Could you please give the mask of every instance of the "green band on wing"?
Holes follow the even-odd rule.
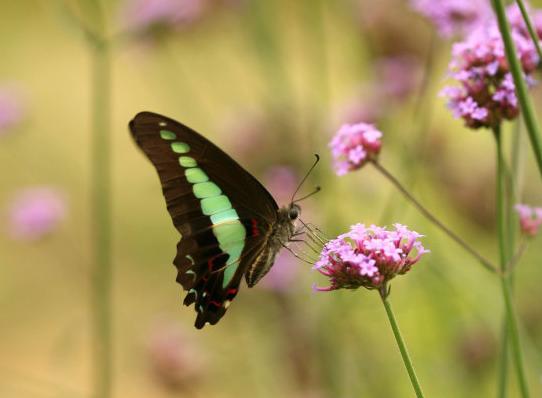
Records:
[[[196,161],[192,157],[186,156],[180,156],[179,159],[179,164],[183,167],[187,168],[196,167],[197,165]]]
[[[172,150],[176,153],[181,154],[188,153],[190,150],[190,146],[187,144],[183,142],[172,142],[171,145]]]
[[[246,231],[244,227],[238,219],[237,221],[218,224],[213,226],[213,232],[219,243],[219,246],[221,250],[229,255],[224,272],[223,281],[223,287],[227,286],[233,277],[239,266],[239,261],[245,245]]]
[[[202,212],[206,215],[212,215],[231,209],[232,207],[231,203],[227,196],[223,195],[215,196],[216,197],[205,198],[201,200],[201,204]]]
[[[221,189],[213,182],[208,181],[206,182],[197,183],[193,185],[193,191],[195,196],[200,199],[213,197],[218,196],[222,193]]]
[[[242,223],[240,222],[238,213],[232,207],[232,205],[228,197],[222,194],[222,191],[218,185],[211,181],[207,175],[201,168],[197,167],[197,162],[192,157],[186,156],[179,156],[179,164],[186,168],[185,173],[188,182],[193,184],[193,192],[196,198],[200,199],[200,203],[203,214],[209,216],[213,225],[213,232],[219,244],[220,249],[229,255],[224,271],[222,285],[224,289],[231,281],[239,267],[241,255],[245,246],[246,230]],[[187,153],[190,149],[187,144],[179,142],[173,142],[171,145],[173,151],[177,153]],[[193,258],[189,260],[194,264]],[[187,274],[194,271],[188,270]],[[202,307],[199,312],[203,311]]]
[[[234,209],[229,209],[216,214],[215,214],[210,217],[213,224],[218,224],[232,221],[239,220],[239,217],[237,213]]]
[[[193,168],[189,168],[185,170],[185,175],[188,181],[189,182],[193,184],[204,182],[208,181],[210,179],[208,177],[202,169],[195,167]]]
[[[160,130],[160,135],[162,139],[167,140],[172,140],[176,139],[176,135],[175,133],[168,130]]]

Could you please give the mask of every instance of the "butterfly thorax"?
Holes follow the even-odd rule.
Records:
[[[281,207],[277,212],[277,218],[269,232],[266,245],[262,251],[244,275],[248,286],[252,287],[264,276],[268,273],[272,266],[278,252],[283,248],[287,246],[295,232],[296,227],[295,222],[300,212],[300,208],[297,204],[291,203],[290,205]]]

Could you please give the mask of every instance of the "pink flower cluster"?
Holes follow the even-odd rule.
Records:
[[[8,132],[12,128],[19,124],[23,118],[24,114],[24,108],[20,96],[15,92],[7,88],[0,88],[0,136]]]
[[[524,19],[520,10],[517,4],[512,4],[508,6],[506,11],[508,20],[512,28],[527,38],[530,38]],[[531,22],[536,33],[540,39],[542,36],[542,10],[532,10],[530,6],[526,4],[527,11],[530,17]]]
[[[454,44],[452,52],[452,60],[450,64],[450,76],[458,82],[459,86],[445,87],[440,94],[448,98],[448,105],[456,118],[462,118],[465,122],[466,126],[475,129],[482,127],[494,128],[504,120],[514,119],[519,113],[519,108],[512,76],[507,63],[503,44],[497,24],[493,23],[474,30],[464,41]],[[532,41],[516,30],[512,30],[512,37],[528,83],[532,85],[534,81],[530,75],[536,68],[539,59]]]
[[[434,23],[441,36],[446,37],[450,37],[457,34],[467,34],[480,24],[491,16],[492,12],[489,1],[485,0],[411,0],[412,7],[417,11],[425,16]]]
[[[334,160],[334,165],[337,175],[343,175],[349,172],[360,168],[367,162],[376,158],[380,151],[382,143],[381,141],[382,133],[371,124],[361,123],[343,125],[335,135],[329,144]]]
[[[542,224],[542,208],[538,207],[534,208],[524,204],[518,204],[514,207],[519,216],[520,220],[520,226],[521,230],[525,235],[530,236],[535,236],[538,232],[539,229]]]
[[[320,291],[329,291],[343,288],[352,289],[363,287],[370,289],[379,289],[385,287],[388,282],[397,275],[404,274],[409,271],[414,264],[418,262],[422,255],[430,251],[424,248],[419,240],[423,236],[400,224],[394,224],[394,231],[373,225],[368,227],[362,224],[356,224],[351,227],[350,231],[328,242],[324,247],[314,268],[330,279],[330,286],[314,288]]]
[[[127,0],[124,7],[123,14],[123,18],[129,31],[147,32],[157,28],[168,29],[176,29],[193,23],[201,17],[204,11],[206,0]]]
[[[67,212],[65,199],[61,193],[54,189],[46,187],[35,187],[26,189],[17,194],[10,209],[10,234],[14,239],[25,240],[36,240],[45,236],[53,231],[65,217]]]

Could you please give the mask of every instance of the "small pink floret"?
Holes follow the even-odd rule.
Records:
[[[337,132],[329,144],[334,160],[334,164],[335,170],[338,175],[343,175],[349,172],[360,168],[367,162],[377,157],[380,151],[382,144],[381,140],[382,134],[374,125],[365,123],[358,123],[356,124],[344,124]]]

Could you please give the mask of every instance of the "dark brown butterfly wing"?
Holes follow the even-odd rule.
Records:
[[[187,306],[194,303],[197,312],[196,327],[201,328],[208,322],[213,325],[218,322],[237,293],[241,279],[246,270],[266,245],[272,226],[276,222],[278,206],[272,196],[258,181],[218,147],[196,132],[176,121],[154,113],[141,112],[129,124],[134,140],[154,165],[159,175],[168,210],[175,226],[182,236],[177,246],[177,254],[174,261],[178,271],[177,281],[188,291],[184,301]]]

